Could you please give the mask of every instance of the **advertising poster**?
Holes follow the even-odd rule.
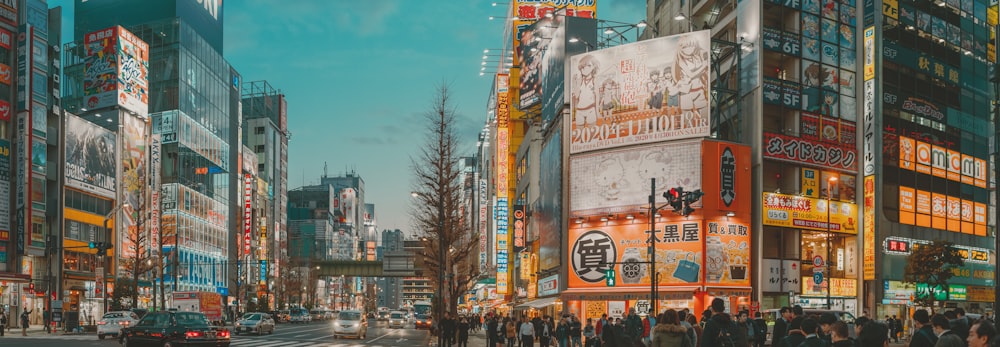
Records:
[[[118,102],[117,88],[118,84],[118,57],[117,46],[118,36],[116,32],[117,26],[89,33],[84,38],[87,55],[84,76],[84,104],[87,109],[95,109],[113,106]]]
[[[571,123],[570,154],[637,144],[708,136],[710,124],[710,88],[709,77],[710,53],[710,32],[706,30],[643,41],[576,55],[571,58],[571,67],[566,83],[570,88]]]
[[[703,177],[701,188],[705,194],[701,200],[704,211],[717,211],[722,214],[732,212],[741,217],[750,217],[750,206],[755,198],[751,197],[750,169],[751,165],[750,146],[734,143],[705,139],[702,143],[702,153],[700,161],[703,167],[701,177]],[[683,186],[686,192],[695,189]],[[714,212],[705,212],[704,215],[710,215]]]
[[[826,199],[816,199],[800,196],[772,193],[763,193],[763,224],[767,225],[803,229],[827,231],[827,221],[828,215]],[[829,229],[834,232],[857,234],[858,230],[857,211],[857,205],[849,202],[837,201],[830,201],[829,220]]]
[[[76,116],[67,115],[66,122],[66,185],[93,194],[110,198],[115,198],[116,182],[116,169],[115,156],[117,145],[116,135],[111,131]]]
[[[596,18],[596,0],[587,0],[570,2],[560,1],[528,0],[518,0],[511,2],[511,16],[516,16],[516,20],[513,21],[514,43],[514,48],[515,54],[514,61],[514,65],[519,65],[522,59],[519,38],[523,36],[524,31],[528,30],[529,26],[539,20],[545,18],[549,15],[555,16],[556,11],[571,17]]]
[[[118,45],[116,49],[119,56],[117,99],[118,104],[142,117],[148,115],[148,73],[149,49],[147,44],[132,33],[122,27],[118,27]]]
[[[568,276],[568,284],[569,288],[605,287],[606,274],[605,270],[614,267],[618,287],[649,287],[650,283],[648,265],[641,263],[648,261],[648,247],[646,241],[648,226],[643,224],[625,224],[608,226],[587,226],[569,229],[568,244],[570,269]],[[658,237],[656,256],[661,285],[683,285],[700,282],[702,274],[702,240],[704,236],[700,221],[658,223],[656,237]]]
[[[519,46],[521,59],[519,89],[520,93],[519,108],[524,110],[539,103],[542,95],[542,73],[543,55],[545,55],[554,39],[554,34],[559,28],[562,16],[554,16],[550,18],[542,18],[522,32]],[[560,49],[565,46],[559,45],[559,47],[552,47],[552,49]]]
[[[510,97],[509,88],[510,76],[506,74],[497,74],[496,81],[497,98],[496,159],[496,201],[495,212],[496,228],[497,294],[508,294],[508,257],[509,247],[508,242],[509,238],[508,229],[508,187],[510,167],[509,138]]]
[[[750,272],[752,259],[750,254],[751,238],[749,225],[721,220],[707,222],[707,228],[705,246],[706,282],[715,284],[741,286],[750,286]]]
[[[32,171],[36,173],[40,173],[44,174],[45,172],[47,158],[46,149],[46,144],[44,140],[32,136],[32,154],[31,163]]]
[[[539,271],[545,271],[559,266],[561,233],[564,218],[562,218],[562,201],[563,185],[562,174],[563,170],[562,151],[562,129],[557,127],[553,131],[549,139],[543,144],[540,155],[539,194],[537,205],[533,215],[529,220],[537,225],[539,252]]]
[[[875,280],[875,254],[876,250],[875,239],[875,175],[869,175],[864,177],[864,182],[863,193],[864,197],[863,202],[863,217],[864,221],[863,240],[863,258],[863,280]]]
[[[688,191],[702,188],[701,175],[701,140],[691,140],[689,141],[655,144],[638,148],[616,149],[573,156],[570,160],[570,211],[583,214],[610,213],[648,208],[650,179],[655,177],[657,185],[656,190],[661,192],[679,186]],[[657,204],[666,203],[666,199],[658,195]]]

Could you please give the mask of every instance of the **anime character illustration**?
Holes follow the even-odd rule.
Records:
[[[597,110],[598,102],[598,90],[596,84],[596,75],[599,69],[599,63],[593,55],[585,55],[580,59],[578,68],[579,72],[577,76],[578,80],[577,86],[573,90],[573,105],[574,119],[576,126],[585,126],[596,122],[598,114]]]
[[[636,183],[648,185],[650,179],[656,178],[657,191],[665,191],[670,189],[668,179],[672,175],[668,172],[673,158],[665,152],[657,150],[651,150],[645,152],[641,157],[638,166],[638,175],[641,181]]]
[[[667,100],[666,104],[667,108],[666,114],[671,115],[680,114],[680,104],[679,97],[680,93],[687,93],[689,90],[689,85],[685,88],[679,84],[673,76],[673,71],[671,67],[668,67],[663,70],[664,90],[664,95]],[[671,63],[667,65],[673,65]]]
[[[620,105],[619,100],[619,94],[620,90],[618,84],[614,79],[609,77],[607,78],[601,83],[599,92],[600,100],[600,115],[605,118],[610,117],[614,111],[618,109]]]
[[[916,24],[919,29],[925,32],[931,32],[931,18],[930,14],[919,11],[917,11],[917,17]]]
[[[802,10],[811,13],[815,14],[819,14],[820,12],[820,0],[804,0],[802,3]]]
[[[802,45],[803,43],[802,54],[803,58],[817,61],[821,59],[820,46],[819,40],[807,38],[802,38]]]
[[[839,34],[840,32],[840,45],[851,49],[855,49],[855,32],[854,28],[846,24],[841,24]]]
[[[829,92],[827,91],[822,93],[823,97],[822,103],[820,106],[819,113],[824,116],[835,117],[839,117],[837,105],[837,99],[838,95],[834,92]]]
[[[824,0],[824,4],[822,8],[822,13],[823,17],[828,19],[837,20],[839,16],[839,11],[838,13],[839,5],[836,0]]]
[[[802,81],[805,86],[814,87],[820,87],[823,83],[828,77],[826,73],[820,64],[814,62],[807,67],[803,72],[803,79]]]
[[[821,21],[822,27],[822,39],[827,42],[831,42],[834,43],[838,42],[839,37],[839,25],[833,20],[824,19]]]
[[[820,30],[819,17],[813,15],[803,14],[802,17],[803,36],[815,39],[819,39]]]
[[[852,48],[841,47],[841,56],[840,54],[841,67],[847,69],[856,71],[856,51]]]
[[[678,43],[679,49],[675,60],[674,71],[674,77],[680,85],[686,86],[687,92],[681,93],[679,98],[681,111],[687,117],[693,117],[696,123],[705,116],[700,113],[708,106],[708,97],[706,87],[708,85],[710,57],[708,51],[697,42],[694,37],[688,36],[681,39]]]
[[[598,191],[598,195],[606,201],[614,201],[619,199],[619,195],[625,187],[625,168],[617,157],[607,157],[598,164],[594,169],[595,184]]]
[[[649,97],[647,104],[650,110],[658,110],[662,108],[663,104],[663,82],[660,75],[660,70],[656,69],[652,69],[649,73],[649,79],[646,84]]]
[[[856,26],[856,8],[852,6],[842,6],[840,14],[840,21],[851,26]]]
[[[822,63],[826,64],[837,65],[839,62],[838,56],[840,51],[836,44],[824,43],[822,44],[823,54],[822,59]]]

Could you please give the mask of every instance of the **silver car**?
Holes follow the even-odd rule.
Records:
[[[356,338],[362,339],[366,338],[367,326],[366,316],[361,311],[355,310],[347,310],[339,312],[339,314],[333,324],[334,336],[335,339],[343,336],[357,337]]]
[[[273,334],[275,327],[274,321],[269,314],[256,312],[254,313],[247,313],[235,323],[234,333],[238,335],[242,332],[253,333],[260,335],[264,333]]]
[[[393,311],[388,314],[388,324],[389,328],[403,328],[407,319],[406,318],[406,313],[401,311]]]

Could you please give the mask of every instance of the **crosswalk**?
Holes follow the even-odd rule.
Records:
[[[231,342],[231,346],[236,347],[254,347],[258,346],[279,347],[386,347],[389,345],[373,344],[368,344],[361,340],[309,341],[259,337],[247,337],[245,338],[234,338]],[[11,335],[4,336],[3,339],[47,340],[78,341],[98,341],[97,337],[93,335],[60,335],[53,334],[49,335],[33,335],[29,336]],[[117,338],[109,337],[104,341],[107,341],[109,346],[117,346]],[[388,340],[387,342],[391,342],[394,340]]]

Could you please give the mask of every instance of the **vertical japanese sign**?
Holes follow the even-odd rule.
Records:
[[[864,177],[864,228],[863,233],[864,247],[863,256],[864,260],[863,275],[864,280],[875,280],[875,253],[876,249],[875,240],[875,182],[874,175],[870,175]]]
[[[160,177],[159,173],[160,163],[160,152],[161,134],[153,134],[151,138],[149,159],[150,157],[150,165],[149,169],[150,175],[150,184],[149,193],[150,199],[149,206],[151,207],[150,212],[150,228],[149,249],[158,252],[158,247],[160,235],[160,216],[161,212],[160,199]]]
[[[252,205],[253,183],[253,177],[249,174],[245,174],[244,177],[245,182],[244,189],[244,220],[243,243],[243,254],[247,255],[251,253],[251,242],[252,220]]]
[[[11,181],[10,172],[10,142],[6,140],[0,140],[0,241],[8,241],[10,236],[10,217],[11,213],[10,206],[10,185]]]
[[[496,80],[497,100],[496,104],[497,130],[496,175],[496,187],[497,201],[496,210],[497,274],[497,294],[508,294],[508,254],[509,250],[508,239],[508,210],[509,148],[509,131],[508,127],[510,107],[509,100],[509,74],[498,74]]]
[[[513,219],[514,245],[515,249],[519,249],[525,247],[526,230],[525,219],[525,210],[524,205],[514,205],[512,213],[513,215]]]
[[[29,222],[30,224],[31,207],[27,200],[31,193],[30,188],[31,184],[29,171],[31,154],[30,137],[30,111],[18,112],[17,121],[17,155],[15,167],[16,167],[16,196],[15,201],[16,215],[15,219],[16,223],[16,250],[17,254],[24,254],[25,245],[31,243],[30,239],[26,235],[26,229]]]

